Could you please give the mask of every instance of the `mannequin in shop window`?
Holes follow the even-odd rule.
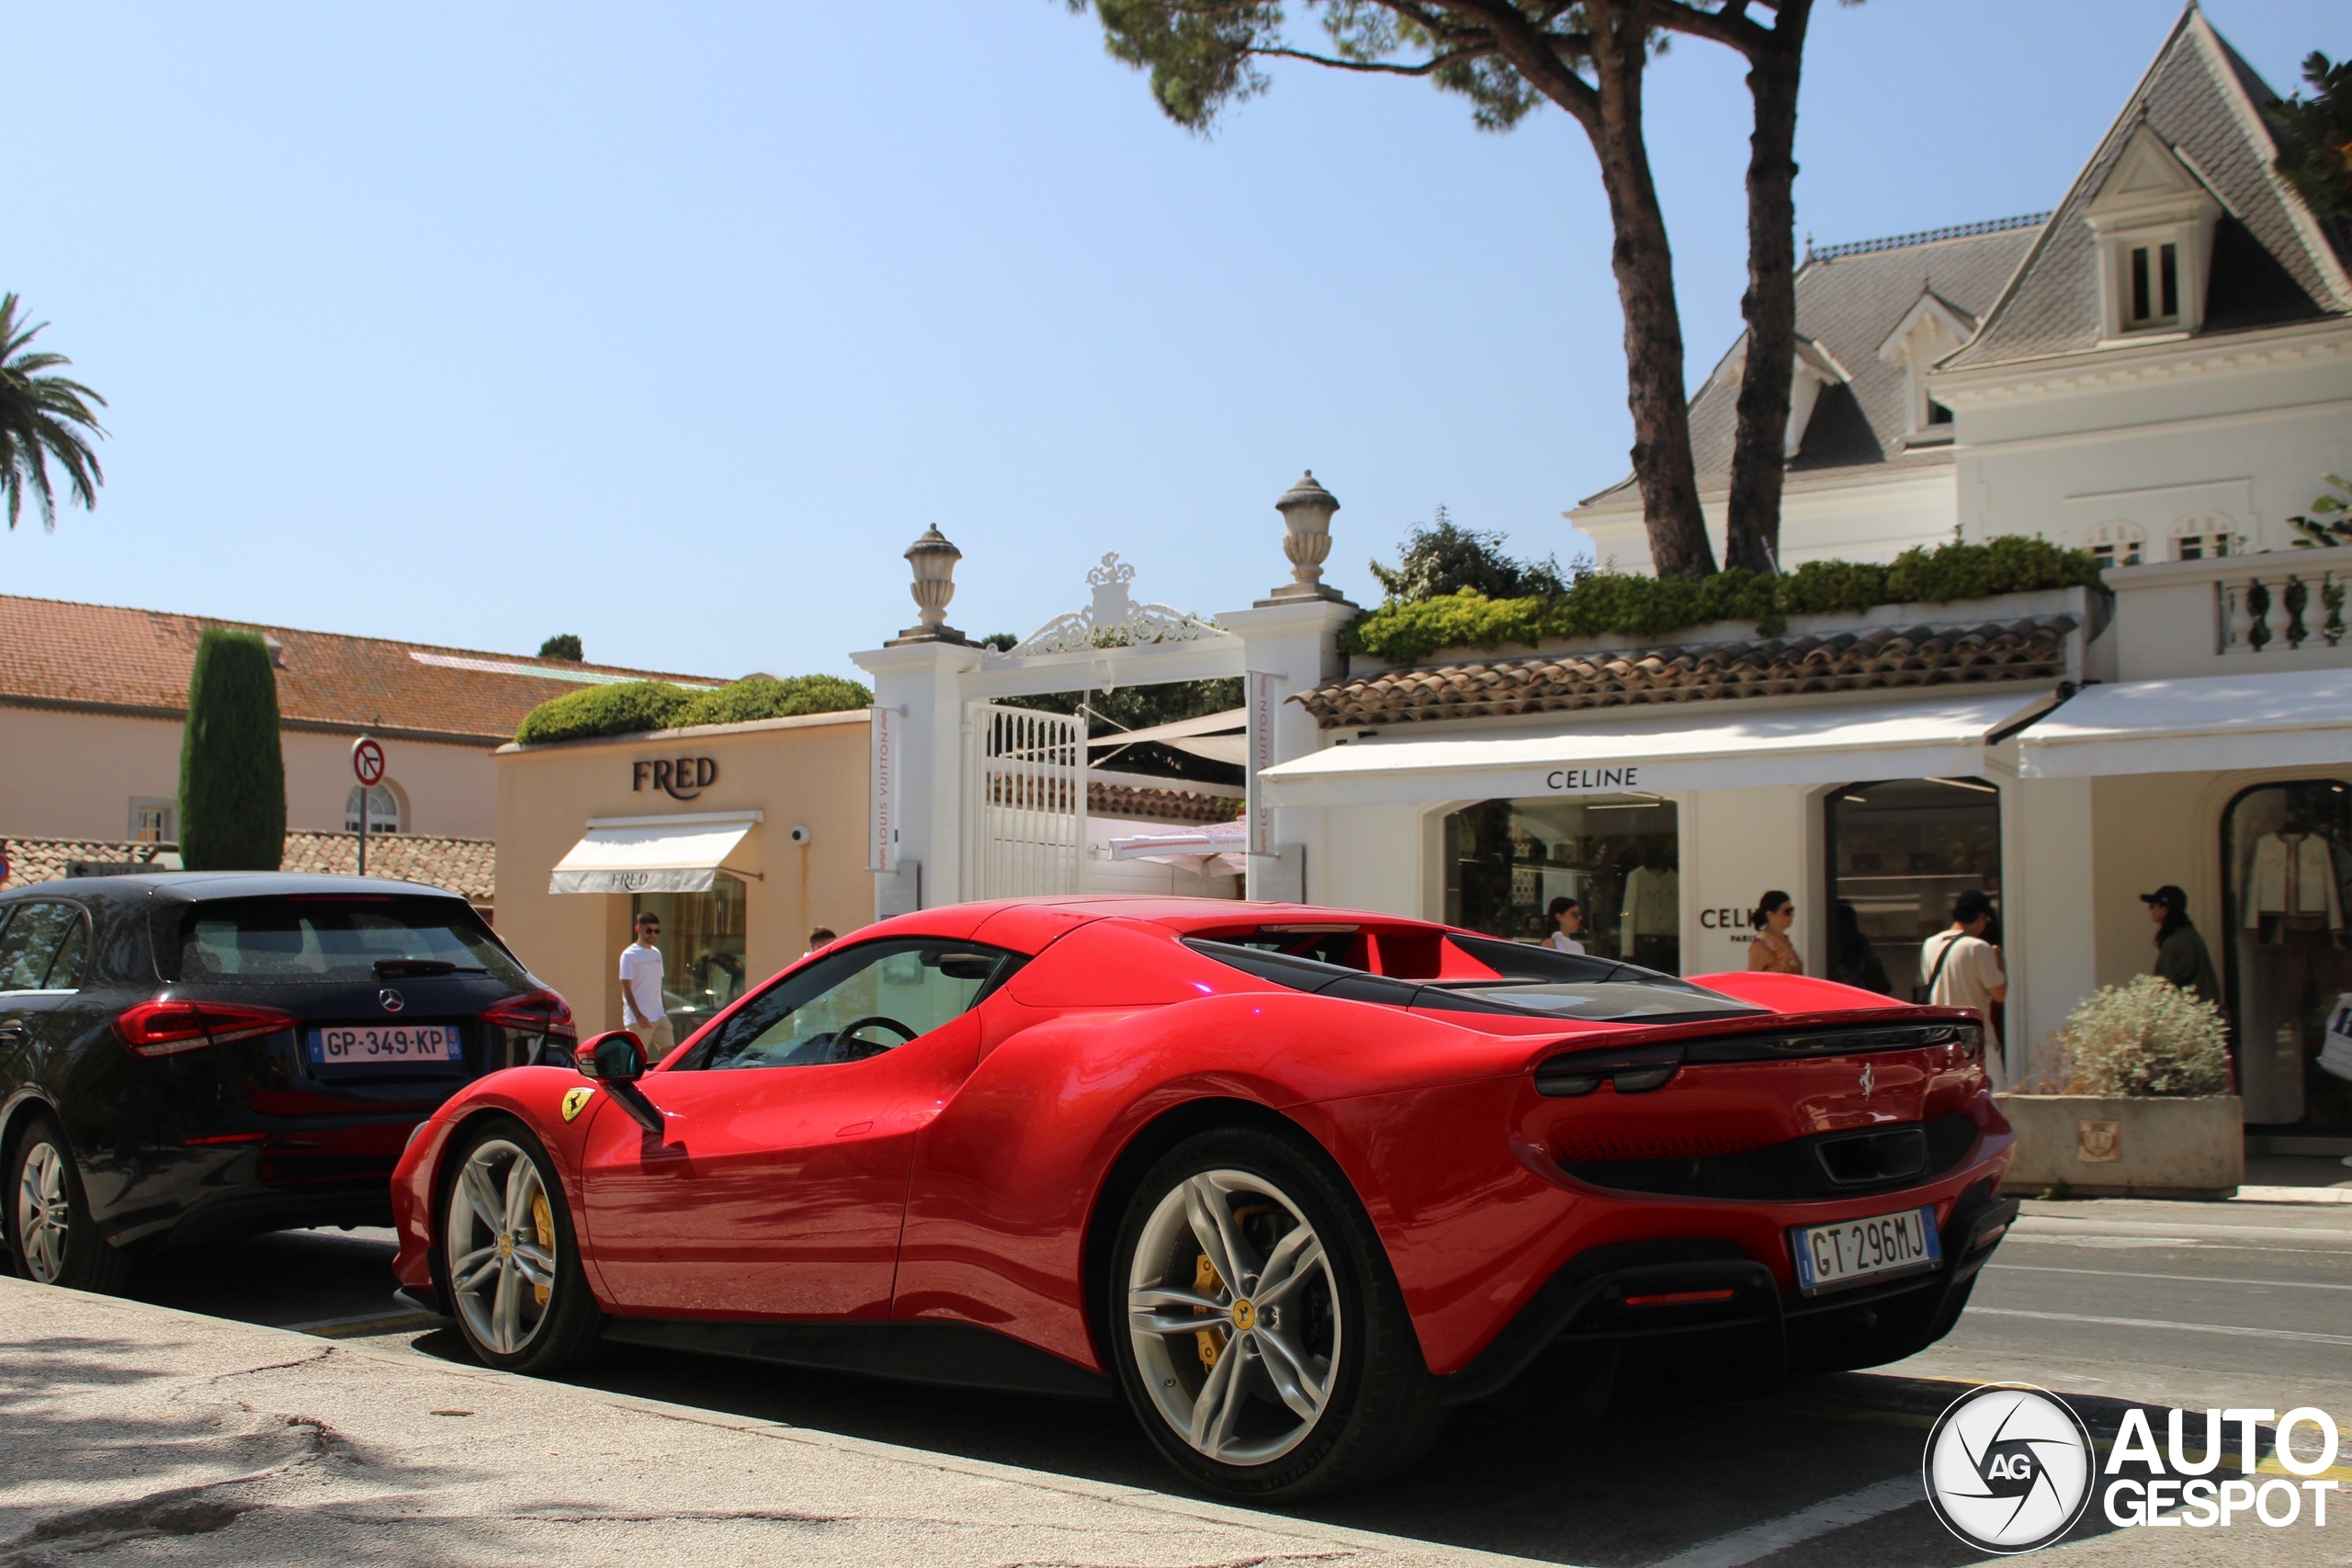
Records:
[[[2243,877],[2245,927],[2257,931],[2266,943],[2284,942],[2291,933],[2326,931],[2334,945],[2342,946],[2345,923],[2337,871],[2339,861],[2352,855],[2299,808],[2280,829],[2259,837],[2252,846]]]
[[[1669,973],[1679,971],[1680,917],[1678,872],[1655,854],[1646,856],[1626,874],[1621,912],[1620,939],[1625,956],[1637,965]]]
[[[1747,967],[1750,972],[1804,975],[1804,963],[1788,934],[1795,914],[1792,901],[1784,891],[1771,890],[1765,893],[1749,915],[1749,924],[1758,933],[1750,941]]]

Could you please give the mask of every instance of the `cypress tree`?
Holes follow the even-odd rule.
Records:
[[[182,862],[190,870],[277,870],[282,863],[286,825],[285,782],[274,667],[264,641],[257,634],[214,628],[201,637],[192,670],[181,764],[179,804]]]

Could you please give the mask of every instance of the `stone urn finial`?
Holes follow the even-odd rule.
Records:
[[[944,624],[945,610],[955,595],[954,570],[962,552],[933,525],[903,553],[912,569],[910,593],[919,608],[918,626],[905,629],[889,646],[925,641],[965,642],[964,635]]]
[[[1293,566],[1294,581],[1273,591],[1272,600],[1340,599],[1339,592],[1322,583],[1322,565],[1330,552],[1330,521],[1341,503],[1317,481],[1310,469],[1274,503],[1285,521],[1284,552]]]

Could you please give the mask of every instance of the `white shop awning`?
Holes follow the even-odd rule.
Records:
[[[557,863],[550,877],[549,893],[704,892],[713,888],[716,873],[737,850],[752,829],[764,818],[762,811],[589,819],[585,834]]]
[[[1538,731],[1487,732],[1448,739],[1377,738],[1335,746],[1261,772],[1270,803],[1279,807],[1422,802],[1473,798],[1651,793],[1758,785],[1818,784],[1887,778],[1973,776],[1984,772],[1984,736],[2049,700],[2039,693],[1946,694],[1896,701],[1785,707],[1776,704],[1715,702],[1641,710]]]
[[[2021,777],[2079,777],[2158,772],[2197,772],[2337,763],[2352,765],[2352,671],[2328,670],[2244,674],[2092,685],[2018,735],[2018,773]]]
[[[1247,754],[1246,709],[1235,709],[1135,730],[1105,732],[1088,740],[1090,752],[1114,751],[1144,742],[1157,742],[1189,754],[1238,766],[1245,765]]]
[[[1134,860],[1181,866],[1204,874],[1243,874],[1247,867],[1247,824],[1239,820],[1160,833],[1112,839],[1114,860]]]

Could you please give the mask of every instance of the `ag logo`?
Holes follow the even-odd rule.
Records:
[[[1975,1388],[1954,1402],[1939,1419],[1928,1438],[1922,1472],[1928,1501],[1938,1518],[1973,1550],[2009,1555],[2033,1551],[2058,1540],[2079,1520],[2090,1500],[2094,1472],[2089,1432],[2077,1416],[2055,1395],[2027,1384],[1996,1385]]]
[[[562,1119],[568,1123],[574,1120],[587,1105],[595,1092],[591,1087],[578,1087],[567,1090],[562,1097],[560,1107]]]

